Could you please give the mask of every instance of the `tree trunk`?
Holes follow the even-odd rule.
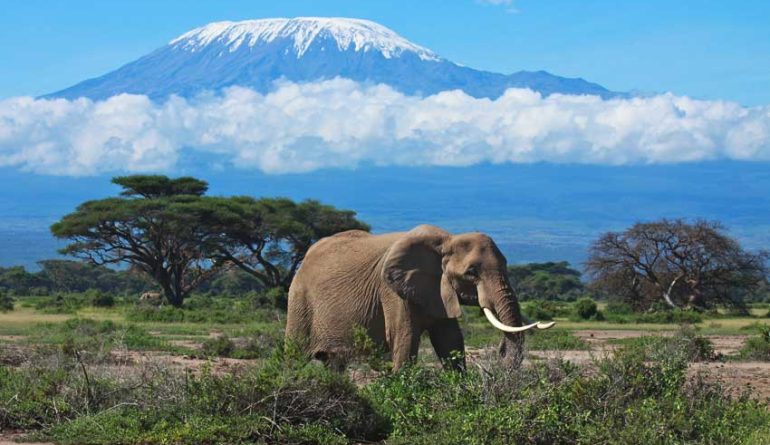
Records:
[[[675,309],[679,309],[679,308],[671,299],[671,293],[678,280],[682,278],[683,277],[682,275],[678,275],[670,284],[667,289],[663,294],[664,301],[670,306]]]

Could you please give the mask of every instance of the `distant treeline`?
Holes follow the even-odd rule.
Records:
[[[0,290],[16,296],[43,296],[58,293],[80,293],[92,290],[110,293],[117,296],[125,296],[139,294],[143,292],[157,290],[157,285],[145,274],[130,269],[118,270],[103,266],[96,266],[81,261],[54,259],[37,262],[41,270],[32,273],[21,266],[4,268],[0,267]],[[232,269],[221,272],[210,280],[205,282],[198,288],[198,292],[227,296],[239,296],[249,292],[263,290],[262,284],[250,274],[237,269]]]

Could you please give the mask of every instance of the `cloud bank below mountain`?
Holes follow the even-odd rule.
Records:
[[[770,161],[770,106],[748,108],[732,102],[699,100],[667,94],[652,97],[604,100],[595,96],[553,95],[546,97],[527,89],[511,89],[498,99],[476,99],[460,91],[449,91],[426,97],[404,95],[385,85],[363,85],[343,78],[304,84],[278,83],[268,95],[234,86],[218,94],[204,94],[188,100],[176,96],[158,104],[145,96],[121,94],[103,101],[54,99],[12,98],[0,101],[0,164],[38,173],[75,176],[117,172],[171,171],[191,151],[213,153],[225,168],[257,169],[271,173],[305,172],[328,167],[353,167],[360,164],[465,166],[481,163],[511,163],[546,162],[614,165],[691,162],[720,159]]]

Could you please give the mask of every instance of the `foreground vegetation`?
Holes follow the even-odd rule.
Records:
[[[397,373],[386,372],[368,385],[356,386],[346,375],[334,373],[294,352],[276,348],[267,360],[220,375],[206,366],[197,374],[160,366],[146,367],[140,372],[129,373],[115,368],[88,363],[62,349],[18,367],[0,366],[0,430],[21,429],[34,432],[34,438],[62,443],[343,443],[386,440],[390,443],[507,444],[514,443],[606,443],[629,444],[668,443],[758,443],[770,433],[770,409],[762,402],[743,397],[731,398],[721,387],[698,377],[687,378],[687,355],[667,352],[650,356],[635,348],[620,349],[612,356],[595,361],[595,371],[590,373],[564,361],[537,362],[520,370],[502,369],[492,360],[482,360],[465,374],[442,371],[435,367],[414,365]]]
[[[467,310],[463,323],[469,350],[474,350],[466,374],[442,371],[426,348],[419,362],[399,372],[392,372],[374,347],[363,346],[346,374],[337,374],[283,346],[281,312],[263,295],[252,300],[198,297],[189,298],[185,309],[150,307],[116,297],[113,307],[94,307],[86,298],[63,313],[50,312],[49,298],[17,298],[15,314],[1,315],[0,338],[0,431],[23,431],[32,439],[68,444],[205,443],[344,443],[377,442],[401,444],[626,443],[694,443],[757,444],[770,437],[770,410],[765,400],[722,386],[718,381],[687,369],[691,362],[722,360],[770,360],[766,307],[757,308],[757,317],[740,319],[706,315],[700,329],[687,328],[666,336],[649,336],[619,341],[613,353],[595,355],[590,362],[573,363],[559,358],[539,359],[541,351],[587,350],[591,345],[565,328],[539,333],[526,338],[530,361],[520,370],[503,369],[492,352],[500,337],[475,310]],[[604,329],[637,327],[676,330],[676,324],[643,325],[596,320],[596,311],[611,320],[617,309],[601,303],[589,311],[587,303],[558,303],[554,317],[563,326]],[[719,357],[703,334],[713,322],[733,326],[733,331],[750,335],[743,348],[732,357]],[[246,359],[224,367],[220,357]],[[175,364],[169,357],[186,357],[184,364]],[[526,303],[525,308],[548,304]]]

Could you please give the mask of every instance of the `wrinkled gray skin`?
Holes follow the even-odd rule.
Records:
[[[521,326],[522,318],[517,300],[507,278],[505,259],[491,238],[481,233],[453,235],[437,227],[422,225],[408,232],[374,235],[361,231],[348,231],[320,240],[310,249],[293,281],[289,293],[286,338],[304,347],[309,353],[335,367],[341,367],[352,343],[352,332],[355,326],[363,326],[374,341],[391,351],[395,370],[416,357],[422,332],[427,331],[436,354],[446,366],[464,370],[464,341],[457,319],[461,314],[460,305],[480,306],[492,310],[503,323],[516,327]],[[518,366],[522,358],[523,333],[505,333],[499,350],[504,361],[511,366]]]

